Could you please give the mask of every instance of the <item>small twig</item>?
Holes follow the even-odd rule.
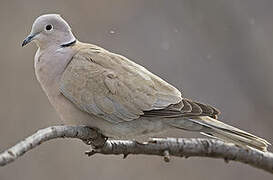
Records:
[[[165,163],[166,162],[170,162],[170,154],[168,150],[164,150],[163,154],[164,158]]]
[[[170,156],[185,157],[204,157],[219,158],[223,159],[227,162],[231,160],[241,162],[266,171],[272,173],[273,173],[273,154],[269,152],[263,152],[252,149],[244,149],[231,144],[228,144],[218,140],[210,139],[187,139],[181,138],[177,139],[173,138],[168,138],[164,139],[158,138],[144,144],[138,143],[136,141],[116,140],[107,140],[99,133],[96,130],[81,126],[54,126],[40,130],[31,136],[20,142],[14,146],[0,154],[0,165],[2,166],[6,165],[15,160],[26,152],[46,141],[58,138],[77,138],[82,140],[99,148],[86,153],[90,156],[98,153],[100,154],[123,155],[125,159],[130,154],[139,154],[163,156],[165,161],[170,161]]]

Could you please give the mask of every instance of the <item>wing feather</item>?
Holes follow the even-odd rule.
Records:
[[[126,121],[130,121],[139,118],[145,111],[158,110],[166,108],[171,105],[179,103],[182,100],[181,93],[174,87],[150,72],[143,67],[133,62],[122,56],[110,52],[98,47],[97,48],[92,45],[86,45],[82,48],[78,48],[78,53],[75,54],[63,74],[60,83],[60,90],[64,96],[68,98],[82,110],[100,117],[110,122],[115,123]],[[191,106],[187,103],[182,107],[188,111],[189,111]]]

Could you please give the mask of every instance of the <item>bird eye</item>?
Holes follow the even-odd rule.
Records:
[[[45,29],[47,30],[45,31],[49,31],[52,30],[53,26],[49,24],[50,25],[46,25]]]

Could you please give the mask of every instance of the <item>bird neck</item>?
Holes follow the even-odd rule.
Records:
[[[37,45],[41,51],[45,51],[49,49],[57,49],[61,47],[66,47],[66,45],[68,45],[74,42],[76,42],[76,38],[75,37],[71,31],[67,31],[69,32],[57,32],[53,35],[55,36],[51,36],[41,39],[43,40],[37,41],[35,41]]]

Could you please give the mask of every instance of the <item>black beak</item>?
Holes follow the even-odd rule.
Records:
[[[26,38],[24,40],[22,44],[22,47],[26,45],[32,41],[32,40],[35,36],[36,35],[31,35]]]

